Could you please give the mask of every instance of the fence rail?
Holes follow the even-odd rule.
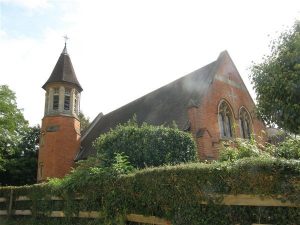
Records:
[[[281,196],[271,197],[252,195],[239,194],[237,195],[222,195],[223,199],[221,202],[216,202],[215,204],[225,205],[248,206],[255,206],[284,207],[300,207],[300,205],[295,204],[289,201],[284,202],[280,201]],[[13,191],[11,191],[9,198],[0,197],[0,203],[6,203],[7,207],[7,210],[0,210],[0,216],[29,216],[33,215],[32,211],[28,209],[22,210],[17,209],[13,209],[13,201],[30,201],[31,199],[27,196],[19,196],[13,199]],[[170,221],[160,218],[153,216],[146,216],[135,214],[128,214],[126,217],[127,221],[141,223],[159,225],[171,225]],[[72,215],[73,217],[84,218],[101,218],[102,216],[100,212],[96,211],[81,211],[77,214]],[[62,211],[53,211],[45,216],[59,218],[66,217],[65,213]],[[48,200],[58,201],[62,201],[63,198],[55,196],[51,196]],[[201,204],[209,204],[206,202],[202,201]],[[221,195],[214,195],[214,197],[221,197]],[[75,199],[83,199],[82,197],[78,197]]]

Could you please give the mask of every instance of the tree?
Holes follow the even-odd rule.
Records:
[[[5,170],[4,166],[6,162],[6,160],[9,156],[14,154],[16,150],[18,145],[21,141],[22,137],[28,126],[28,122],[25,120],[21,110],[17,106],[15,94],[13,91],[11,91],[7,85],[0,85],[0,171]]]
[[[28,127],[22,136],[20,143],[16,146],[12,154],[7,155],[5,159],[4,170],[0,172],[0,185],[19,185],[32,184],[36,183],[37,167],[37,159],[38,145],[40,133],[40,129],[39,125],[34,127]]]
[[[16,185],[31,184],[36,182],[37,155],[38,143],[40,128],[38,127],[29,127],[28,123],[25,119],[21,110],[17,106],[15,93],[6,85],[0,85],[0,185]]]
[[[172,128],[160,126],[154,126],[146,124],[139,126],[134,121],[130,121],[123,125],[119,125],[114,129],[109,132],[102,135],[94,142],[99,157],[100,156],[105,159],[109,166],[113,164],[117,155],[120,154],[124,157],[128,158],[129,163],[136,168],[143,168],[149,166],[158,166],[166,164],[177,164],[190,161],[196,161],[196,146],[191,134]]]
[[[80,130],[82,131],[86,129],[90,124],[90,120],[89,122],[90,118],[88,116],[87,118],[81,110],[79,114],[80,126]]]
[[[263,62],[259,63],[253,64],[251,68],[251,80],[257,95],[257,105],[258,113],[267,124],[276,124],[280,127],[296,134],[300,134],[300,24],[295,24],[293,28],[285,31],[280,35],[278,39],[271,42],[271,54],[263,58]]]

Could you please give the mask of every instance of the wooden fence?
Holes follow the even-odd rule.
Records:
[[[275,198],[252,195],[239,194],[237,195],[223,195],[223,201],[215,204],[242,206],[257,206],[286,207],[300,207],[300,206],[288,201],[283,202],[279,200],[281,196],[278,196]],[[19,196],[14,200],[13,197],[13,190],[11,190],[9,198],[0,197],[0,202],[5,203],[7,210],[0,210],[0,216],[32,216],[32,211],[28,209],[24,210],[17,209],[13,209],[13,201],[30,201],[30,199],[26,196]],[[171,225],[171,222],[167,220],[153,216],[146,216],[135,214],[128,214],[126,217],[127,221],[147,224],[162,225]],[[81,211],[72,217],[87,218],[101,218],[102,216],[100,212],[96,211]],[[47,216],[52,217],[64,217],[66,216],[63,211],[53,211]],[[53,196],[50,200],[57,201],[62,201],[62,198]],[[201,204],[207,204],[207,202],[201,202]],[[79,197],[78,200],[83,199]]]

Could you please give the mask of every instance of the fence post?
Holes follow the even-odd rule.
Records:
[[[10,217],[12,215],[12,211],[13,199],[13,189],[11,189],[10,194],[9,204],[8,211],[8,216]]]

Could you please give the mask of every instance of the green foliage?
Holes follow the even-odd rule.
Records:
[[[20,143],[22,136],[26,129],[28,125],[27,121],[24,118],[21,110],[17,108],[16,97],[14,92],[6,85],[0,85],[0,171],[5,169],[5,164],[8,160],[6,158],[14,153],[17,147],[16,146]]]
[[[80,122],[80,130],[83,131],[90,125],[90,118],[85,116],[83,112],[81,111],[80,110],[79,117],[78,115]]]
[[[131,121],[126,124],[119,125],[114,129],[107,133],[102,135],[96,140],[94,144],[98,154],[106,159],[107,165],[112,165],[116,153],[127,155],[128,156],[128,160],[135,168],[142,168],[152,166],[158,166],[166,164],[176,164],[196,160],[196,149],[194,141],[192,137],[189,133],[183,132],[178,129],[176,129],[160,126],[159,127],[150,125],[144,124],[139,127],[134,121]]]
[[[300,106],[299,102],[300,96],[300,25],[296,24],[293,28],[282,33],[279,38],[271,43],[271,54],[263,58],[263,62],[259,63],[253,64],[251,77],[257,96],[257,106],[259,115],[269,124],[276,123],[281,128],[283,128],[293,133],[300,134]]]
[[[219,157],[219,161],[227,161],[231,162],[235,161],[239,159],[250,157],[262,157],[273,158],[271,157],[278,158],[291,159],[300,160],[300,140],[296,138],[289,137],[276,146],[271,144],[267,144],[266,146],[259,146],[254,139],[249,140],[241,139],[237,139],[223,143],[223,147],[221,148]]]
[[[0,185],[19,185],[32,184],[36,183],[37,165],[37,160],[38,142],[40,133],[40,129],[37,125],[37,127],[28,127],[23,133],[20,142],[17,146],[14,147],[14,151],[9,154],[5,157],[6,162],[4,165],[5,171],[0,171]]]
[[[275,147],[274,151],[273,153],[275,157],[278,157],[288,159],[296,159],[300,160],[300,139],[297,139],[289,138],[279,144],[279,146]]]
[[[222,149],[220,150],[219,161],[235,161],[242,158],[251,157],[256,157],[264,155],[266,156],[267,155],[266,151],[263,155],[263,152],[259,149],[257,144],[255,140],[253,139],[249,140],[241,139],[237,138],[232,141],[228,141],[224,143]]]
[[[22,111],[17,106],[15,93],[5,85],[0,85],[0,185],[18,185],[31,184],[36,182],[37,152],[38,147],[37,144],[39,137],[39,127],[28,127],[28,122],[24,119]]]
[[[103,179],[107,179],[107,177],[113,176],[113,169],[103,166],[103,161],[97,158],[92,157],[84,161],[79,161],[76,166],[76,169],[73,169],[70,174],[66,175],[63,179],[53,178],[49,180],[49,184],[54,187],[58,190],[62,190],[68,192],[75,192],[84,189],[88,186],[91,186],[103,183]]]
[[[128,160],[128,156],[124,155],[124,153],[116,153],[115,156],[115,161],[112,165],[112,169],[114,170],[119,174],[127,174],[133,171],[134,169],[134,167],[130,164]]]
[[[265,196],[271,196],[282,195],[281,201],[289,200],[300,206],[300,161],[269,158],[251,158],[240,159],[232,163],[214,163],[210,164],[194,163],[145,169],[126,175],[121,175],[115,172],[110,168],[101,168],[101,160],[94,159],[80,165],[72,174],[61,180],[57,179],[43,185],[37,185],[13,188],[16,196],[23,195],[29,195],[32,200],[33,210],[39,210],[39,212],[48,212],[54,210],[62,210],[69,216],[80,211],[91,211],[97,210],[102,217],[98,224],[124,224],[124,215],[132,213],[157,216],[170,220],[172,224],[177,225],[187,224],[191,225],[208,224],[250,224],[258,222],[276,224],[299,224],[300,218],[300,208],[274,207],[228,206],[214,204],[222,201],[222,194],[253,194]],[[58,205],[57,201],[43,201],[37,200],[51,195],[60,196],[64,198],[63,204]],[[58,224],[72,224],[76,222],[69,217],[56,222]],[[25,218],[19,218],[19,224],[33,225],[35,220],[29,221]],[[0,188],[0,196],[7,196],[12,188]],[[53,218],[40,217],[44,224],[52,224]],[[77,195],[84,196],[84,200],[75,200]],[[209,201],[209,205],[200,205],[201,201]],[[89,224],[90,220],[82,221],[82,224]],[[100,169],[88,169],[90,165]],[[13,219],[8,221],[15,224]],[[77,182],[77,187],[72,185]]]
[[[28,218],[24,217],[26,218],[20,218],[6,219],[0,220],[0,225],[68,225],[66,224],[75,225],[95,225],[104,224],[99,221],[94,219],[90,219],[70,218],[47,218],[43,217],[35,218]]]

